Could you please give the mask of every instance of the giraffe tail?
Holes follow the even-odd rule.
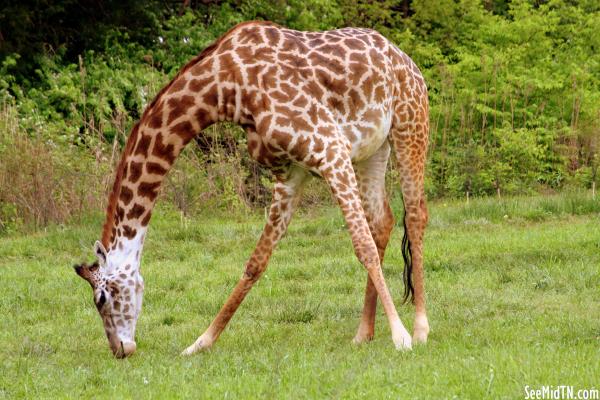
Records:
[[[410,241],[408,237],[408,231],[406,221],[406,211],[404,211],[403,223],[404,225],[404,233],[402,241],[402,254],[404,261],[403,279],[405,288],[404,289],[403,303],[410,299],[411,302],[414,302],[414,288],[412,280],[412,254],[410,245]]]

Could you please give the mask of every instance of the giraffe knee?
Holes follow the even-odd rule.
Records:
[[[260,277],[264,269],[262,268],[258,265],[254,263],[250,262],[246,264],[246,265],[244,273],[244,278],[252,282],[256,282]]]
[[[389,203],[386,202],[385,205],[382,224],[382,227],[386,235],[389,237],[395,225],[395,219]]]
[[[419,203],[420,207],[421,219],[424,225],[427,225],[429,217],[428,212],[428,210],[425,197],[423,197],[420,201]]]
[[[407,204],[405,207],[405,223],[407,230],[408,235],[411,242],[420,241],[422,238],[428,219],[428,214],[427,209],[424,202],[421,201],[415,204]]]
[[[395,219],[391,209],[386,202],[383,212],[378,220],[374,225],[373,230],[373,237],[379,250],[385,250],[390,237],[392,231],[395,225]]]
[[[376,245],[374,240],[364,240],[363,242],[355,246],[355,253],[358,259],[364,267],[368,270],[374,267],[378,267],[380,264],[379,252]]]

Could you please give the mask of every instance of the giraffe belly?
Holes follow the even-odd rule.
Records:
[[[352,130],[356,133],[347,136],[350,140],[352,145],[351,156],[353,162],[359,162],[370,158],[383,144],[387,139],[391,125],[391,116],[388,118],[382,118],[374,127],[364,128],[358,128],[356,127]]]

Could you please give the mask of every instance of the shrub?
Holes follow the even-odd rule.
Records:
[[[101,157],[95,159],[91,154],[82,152],[73,145],[65,146],[43,138],[43,134],[29,135],[20,127],[14,107],[4,104],[1,111],[0,126],[0,231],[7,230],[23,225],[37,228],[45,226],[50,223],[62,223],[73,217],[91,209],[95,209],[101,206],[108,181],[103,178],[109,169],[109,163]]]

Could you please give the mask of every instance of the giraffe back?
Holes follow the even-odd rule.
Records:
[[[193,108],[201,128],[215,121],[232,121],[241,124],[248,133],[248,145],[251,156],[269,167],[295,161],[310,169],[316,165],[331,143],[342,140],[350,148],[353,161],[360,161],[371,156],[387,139],[391,126],[418,123],[417,117],[428,114],[418,111],[427,107],[427,90],[420,72],[411,59],[375,30],[359,28],[349,28],[320,32],[302,32],[280,27],[268,22],[246,22],[235,27],[213,44],[205,56],[192,60],[172,83],[166,94],[181,99],[187,91],[190,96],[188,102],[178,102],[188,111]],[[171,119],[175,119],[184,111],[171,110]]]

